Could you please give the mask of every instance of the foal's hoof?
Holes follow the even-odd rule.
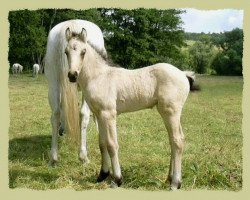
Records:
[[[101,182],[105,180],[110,174],[109,170],[108,172],[103,172],[105,171],[101,170],[97,179],[97,182]]]
[[[170,184],[170,190],[173,191],[174,191],[181,188],[181,181],[176,181],[174,182],[172,175],[168,175],[167,180],[166,178],[166,183],[169,182]]]
[[[123,177],[119,178],[117,178],[114,180],[118,187],[120,187],[122,185],[123,181]]]
[[[174,191],[181,188],[181,182],[177,182],[179,183],[171,183],[170,190],[173,191]]]
[[[114,188],[119,187],[122,185],[123,181],[123,177],[119,178],[118,178],[111,181],[110,188]]]
[[[170,184],[172,181],[172,176],[170,175],[169,174],[165,182],[165,183],[169,182]]]

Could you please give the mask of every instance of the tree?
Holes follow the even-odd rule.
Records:
[[[197,41],[194,45],[190,47],[189,52],[189,53],[191,57],[191,64],[196,72],[203,74],[204,73],[208,73],[210,68],[211,60],[213,56],[214,52],[213,48],[211,44],[212,43],[207,43],[207,38],[205,41],[201,42],[202,41]]]
[[[243,47],[243,30],[238,28],[235,29],[231,31],[227,32],[226,32],[220,37],[215,40],[214,42],[221,50],[221,52],[216,55],[216,57],[213,62],[212,65],[217,74],[222,75],[242,75],[242,67]]]
[[[26,71],[31,68],[34,63],[38,63],[41,64],[42,58],[44,55],[45,49],[44,47],[46,43],[46,34],[45,30],[43,26],[43,13],[38,11],[38,12],[31,11],[27,10],[17,11],[11,11],[9,14],[10,31],[9,46],[9,60],[10,64],[17,62],[23,65]]]
[[[44,9],[33,11],[27,10],[11,11],[9,14],[10,32],[9,47],[9,60],[10,64],[17,62],[23,65],[25,70],[29,70],[35,62],[41,64],[45,54],[46,46],[47,36],[52,27],[63,21],[73,19],[84,19],[95,23],[101,28],[104,34],[106,47],[110,56],[114,62],[128,68],[136,68],[160,62],[168,62],[175,64],[181,61],[180,47],[184,45],[184,33],[181,27],[182,22],[179,14],[183,11],[173,9],[169,10],[143,9],[143,8],[131,10],[98,8],[98,9],[79,10],[61,9]]]
[[[131,10],[113,9],[101,9],[102,16],[107,20],[105,27],[106,36],[105,40],[107,45],[108,52],[110,52],[114,61],[115,62],[127,68],[137,68],[153,64],[159,62],[170,62],[174,65],[177,60],[181,59],[180,54],[180,48],[184,43],[184,33],[180,26],[181,24],[181,20],[179,14],[183,11],[175,10],[167,10],[145,9],[142,8]]]

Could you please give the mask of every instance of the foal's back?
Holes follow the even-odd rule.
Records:
[[[134,111],[153,107],[161,100],[172,98],[172,101],[176,100],[173,98],[182,98],[186,99],[186,97],[189,91],[188,88],[188,80],[183,72],[177,68],[169,64],[164,63],[160,63],[154,65],[134,70],[130,70],[119,68],[114,68],[110,74],[110,83],[114,85],[116,91],[117,97],[116,105],[118,113]]]

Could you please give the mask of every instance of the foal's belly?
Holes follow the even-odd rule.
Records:
[[[116,86],[116,95],[117,93],[116,102],[116,107],[117,113],[130,112],[148,108],[151,108],[157,103],[156,84],[155,78],[148,72],[147,71],[143,73],[131,73],[134,71],[129,71],[130,74],[126,74],[127,76],[126,77],[122,76],[120,76],[118,84]],[[139,69],[138,72],[140,72]]]
[[[126,112],[131,112],[148,108],[151,108],[155,106],[157,102],[157,99],[153,97],[155,96],[149,95],[141,95],[136,96],[126,96],[126,98],[122,97],[123,96],[118,96],[116,103],[116,107],[117,113],[118,114]]]

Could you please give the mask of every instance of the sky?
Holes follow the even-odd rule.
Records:
[[[181,14],[182,21],[184,22],[183,27],[185,32],[193,32],[198,33],[202,32],[207,33],[214,33],[212,32],[218,33],[226,31],[230,31],[235,28],[237,27],[239,28],[243,28],[243,10],[230,9],[216,10],[202,10],[192,9],[188,8],[184,14]]]

